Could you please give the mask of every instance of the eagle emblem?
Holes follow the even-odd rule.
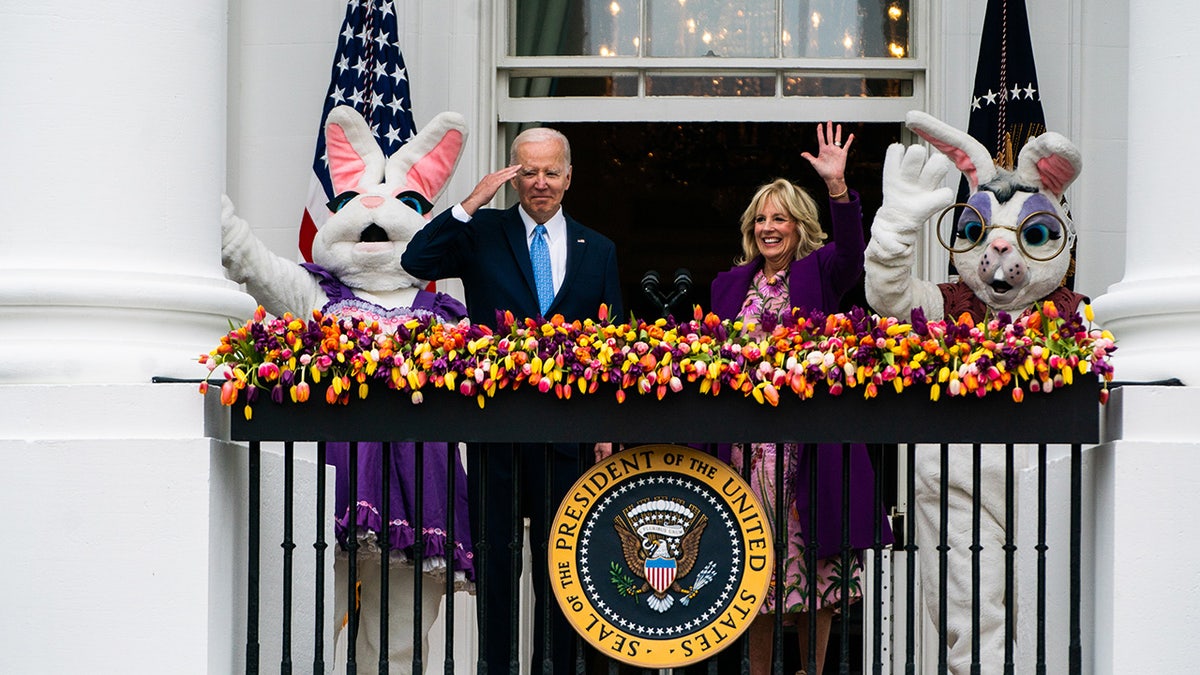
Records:
[[[644,581],[639,587],[635,588],[636,583],[627,585],[626,592],[632,595],[648,592],[647,605],[660,613],[665,612],[674,604],[675,599],[669,592],[674,591],[685,595],[682,601],[684,605],[704,583],[698,582],[688,589],[681,588],[679,581],[690,573],[697,559],[701,538],[707,524],[707,517],[700,509],[677,498],[648,498],[630,505],[614,518],[614,528],[618,534],[626,564],[631,571]]]

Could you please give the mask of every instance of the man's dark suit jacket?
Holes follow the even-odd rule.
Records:
[[[481,634],[480,654],[492,673],[506,672],[518,646],[509,641],[508,611],[518,600],[511,595],[510,580],[521,576],[521,564],[512,565],[506,544],[514,528],[508,503],[523,502],[522,512],[531,518],[533,554],[544,556],[552,509],[545,513],[542,486],[549,486],[551,504],[556,506],[579,474],[580,445],[556,443],[548,462],[541,446],[508,445],[473,446],[468,454],[468,486],[472,507],[471,528],[475,543],[486,541],[491,552],[477,559],[477,577],[480,583],[479,621],[488,631]],[[432,220],[411,240],[402,258],[403,268],[420,279],[456,277],[463,281],[469,317],[473,323],[496,326],[496,310],[510,310],[518,320],[541,315],[524,226],[516,206],[505,210],[480,209],[468,223],[462,223],[448,210]],[[612,319],[620,320],[622,308],[614,243],[565,215],[568,253],[564,282],[545,315],[561,314],[569,321],[597,316],[600,304],[608,304]],[[551,598],[542,597],[534,603],[536,632],[550,620],[551,653],[543,654],[544,636],[535,640],[531,672],[541,672],[544,658],[552,660],[554,673],[573,672],[574,632]],[[535,597],[547,583],[545,563],[532,565]],[[487,504],[482,503],[480,475],[488,475]],[[480,460],[487,455],[486,472]],[[553,610],[549,619],[545,615],[547,607]]]
[[[402,257],[403,267],[414,276],[424,279],[460,278],[463,282],[470,321],[496,326],[495,310],[510,310],[518,320],[540,314],[525,228],[515,205],[505,210],[479,209],[468,223],[462,223],[447,210],[432,220],[413,237]],[[599,304],[608,304],[610,317],[619,321],[622,311],[615,247],[611,240],[565,215],[568,251],[564,282],[545,316],[561,314],[569,321],[597,316]]]

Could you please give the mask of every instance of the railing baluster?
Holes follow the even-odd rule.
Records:
[[[883,474],[884,465],[882,448],[875,446],[875,452],[871,453],[870,459],[874,477],[873,524],[873,540],[874,562],[872,580],[874,592],[871,594],[874,599],[872,625],[873,654],[872,671],[873,675],[882,675],[883,663],[883,626],[884,622],[883,609],[883,566],[884,548],[882,540],[882,525],[884,510]]]
[[[489,627],[491,620],[487,598],[488,585],[490,581],[486,572],[491,553],[491,542],[484,526],[489,494],[487,489],[488,483],[488,444],[475,444],[468,446],[469,459],[468,466],[474,465],[476,475],[472,484],[477,498],[477,504],[469,504],[469,511],[476,524],[474,530],[480,536],[472,538],[475,547],[476,579],[476,608],[478,639],[478,651],[476,659],[476,674],[481,675],[488,675],[488,662],[486,657],[488,653],[490,634]]]
[[[945,444],[940,444],[939,521],[940,526],[939,537],[939,602],[938,635],[942,636],[937,665],[939,675],[945,675],[948,671],[948,645],[946,639],[948,624],[948,554],[949,550],[948,539],[948,506],[949,446]]]
[[[916,542],[915,487],[916,443],[907,443],[906,448],[906,503],[905,518],[906,532],[905,539],[906,565],[906,646],[905,669],[906,675],[915,675],[916,629],[916,570],[918,547]]]
[[[814,444],[805,444],[804,449],[808,456],[809,510],[809,521],[808,534],[812,541],[806,541],[805,553],[806,563],[806,582],[809,608],[807,625],[808,639],[806,662],[806,669],[816,672],[817,652],[817,596],[818,592],[817,553],[819,543],[817,534],[818,528],[817,504],[818,500],[818,446]]]
[[[421,600],[423,594],[424,544],[424,522],[423,518],[424,500],[424,460],[425,442],[416,442],[414,449],[414,521],[412,526],[414,530],[413,559],[413,609],[414,620],[413,627],[413,652],[412,667],[414,673],[424,673],[423,652],[424,634],[422,629],[423,621],[423,604]]]
[[[390,511],[392,456],[392,445],[387,442],[380,442],[381,490],[380,509],[382,527],[376,538],[380,551],[380,586],[378,590],[380,597],[379,603],[380,610],[378,619],[379,627],[378,673],[388,673],[389,623],[390,545],[391,515]]]
[[[971,556],[972,589],[971,632],[971,675],[980,675],[980,652],[981,644],[980,640],[981,612],[980,585],[981,523],[981,499],[982,491],[981,463],[982,459],[981,444],[975,443],[972,447],[972,535]]]
[[[1082,476],[1082,449],[1080,444],[1071,444],[1070,543],[1070,620],[1069,671],[1072,675],[1076,675],[1082,672],[1081,620],[1081,582]]]
[[[324,643],[325,627],[324,606],[325,555],[327,544],[325,537],[325,520],[324,509],[326,494],[326,441],[317,442],[316,476],[315,533],[314,547],[315,551],[315,610],[313,675],[325,675],[324,653]]]
[[[294,445],[293,441],[284,441],[284,472],[283,499],[284,507],[283,540],[281,544],[283,551],[283,584],[281,661],[280,668],[281,675],[289,675],[292,671],[292,646],[291,642],[292,624],[293,562],[293,552],[295,548],[293,537],[293,521]]]
[[[1046,495],[1047,479],[1046,475],[1047,459],[1047,444],[1038,444],[1038,500],[1037,511],[1038,517],[1036,550],[1038,559],[1037,574],[1037,653],[1036,668],[1038,675],[1044,675],[1046,671],[1046,553],[1048,548],[1046,544]]]
[[[1015,447],[1012,443],[1006,445],[1006,502],[1005,525],[1005,627],[1004,637],[1005,643],[1005,656],[1004,669],[1005,675],[1013,675],[1015,668],[1013,640],[1015,636],[1014,615],[1015,589],[1015,555],[1017,548],[1015,544],[1015,465],[1014,457]]]
[[[444,674],[454,675],[454,606],[457,544],[456,539],[456,482],[459,466],[458,442],[447,442],[446,449],[447,482],[446,491],[446,543],[444,548],[446,563],[445,613],[444,617],[445,627]]]
[[[851,549],[850,486],[852,445],[848,443],[842,443],[842,502],[841,509],[842,531],[841,556],[842,572],[840,582],[840,647],[839,670],[840,675],[849,675],[849,649],[850,579],[853,568]]]
[[[575,662],[576,675],[586,675],[587,667],[587,647],[581,636],[575,631],[574,635],[575,653],[576,657]],[[594,451],[584,448],[578,453],[576,469],[576,474],[581,477],[595,461]],[[618,443],[612,443],[612,453],[620,452]],[[616,662],[610,659],[610,664]]]
[[[775,538],[774,546],[776,558],[775,562],[774,607],[772,662],[774,675],[783,675],[783,636],[784,594],[788,529],[786,504],[788,491],[786,488],[784,468],[789,448],[785,442],[777,442],[775,446],[774,461],[774,494],[770,496],[774,500]]]
[[[358,546],[357,523],[358,482],[358,441],[351,441],[348,448],[348,505],[346,535],[346,549],[348,568],[347,593],[347,675],[355,675],[357,670],[356,660],[359,608],[357,589],[358,574],[357,557]]]
[[[536,546],[531,546],[531,564],[545,566],[548,556],[549,527],[555,512],[551,506],[554,468],[553,445],[543,444],[543,459],[544,470],[542,511],[544,515],[546,531],[530,531],[531,542],[537,542]],[[554,609],[549,582],[549,574],[543,574],[536,600],[544,607],[542,614],[543,621],[541,626],[543,642],[542,654],[543,658],[542,669],[544,675],[553,675],[553,639],[552,630]],[[533,573],[532,578],[539,577]]]
[[[741,463],[740,471],[743,479],[747,485],[752,485],[752,467],[753,445],[749,443],[740,443]],[[750,673],[751,666],[750,662],[751,646],[750,629],[741,636],[741,650],[739,667],[741,673]],[[711,657],[708,661],[708,675],[718,675],[718,660]],[[733,462],[733,450],[735,446],[731,443],[730,450],[730,461]],[[751,622],[757,619],[757,615]]]
[[[511,505],[511,518],[512,528],[508,541],[511,569],[514,573],[509,580],[511,605],[508,609],[509,615],[509,667],[510,675],[518,675],[520,667],[519,660],[519,638],[520,618],[519,609],[520,587],[520,577],[515,571],[521,569],[522,546],[524,531],[520,509],[521,479],[519,448],[510,447],[507,454],[512,468],[511,479],[513,486]]]
[[[259,641],[258,636],[259,624],[260,572],[259,555],[260,517],[261,495],[260,491],[261,469],[261,445],[257,440],[249,443],[248,462],[248,493],[249,507],[248,520],[247,607],[246,672],[250,675],[256,675],[259,671]]]

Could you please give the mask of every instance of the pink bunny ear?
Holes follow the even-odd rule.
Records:
[[[360,114],[349,106],[339,106],[332,109],[327,117],[325,128],[326,153],[331,181],[335,196],[351,189],[360,191],[363,187],[379,183],[382,179],[385,159],[367,124]]]
[[[1041,186],[1057,197],[1061,196],[1078,175],[1082,167],[1082,161],[1078,148],[1062,135],[1052,132],[1048,132],[1029,140],[1019,153],[1017,167],[1018,178],[1024,182]]]
[[[444,190],[460,159],[466,142],[467,130],[465,120],[458,113],[444,112],[437,116],[395,154],[389,159],[387,167],[387,182],[396,190],[409,189],[418,191],[435,203]]]
[[[967,133],[950,126],[926,113],[914,110],[907,113],[906,126],[949,158],[968,180],[972,193],[976,190],[979,184],[985,183],[994,178],[997,172],[994,162],[985,147]]]

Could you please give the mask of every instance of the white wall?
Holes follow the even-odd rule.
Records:
[[[1079,236],[1075,289],[1095,299],[1122,278],[1124,271],[1126,149],[1127,145],[1127,22],[1129,0],[1025,0],[1047,129],[1064,134],[1080,147],[1085,165],[1080,177],[1067,192]],[[934,30],[935,53],[932,59],[931,112],[957,127],[965,129],[987,0],[954,1],[942,0],[934,12],[940,12],[941,31]]]

